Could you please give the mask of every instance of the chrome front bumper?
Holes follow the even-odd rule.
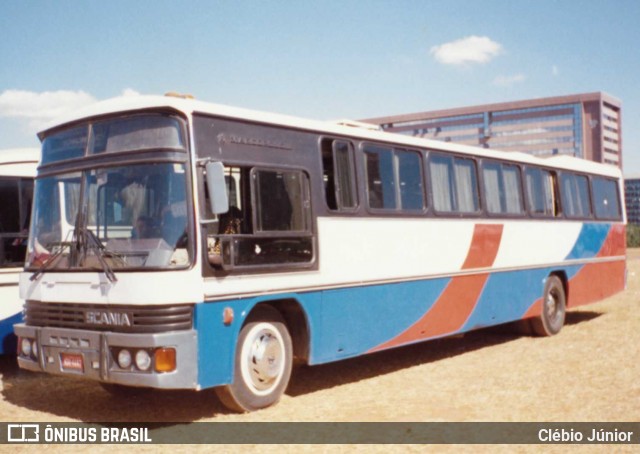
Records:
[[[198,389],[197,346],[197,334],[195,330],[179,331],[166,333],[144,334],[119,333],[57,328],[27,326],[23,324],[16,324],[13,329],[18,337],[36,339],[38,354],[27,357],[19,353],[17,362],[21,368],[28,370],[68,376],[79,376],[99,381],[133,386],[172,389]],[[112,354],[114,348],[143,349],[151,349],[168,347],[176,349],[176,369],[170,372],[156,372],[152,366],[149,371],[142,371],[132,367],[125,370],[120,368]],[[63,355],[71,355],[75,358],[82,357],[81,367],[65,368],[62,361]]]

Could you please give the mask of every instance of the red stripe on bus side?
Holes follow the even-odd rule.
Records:
[[[601,249],[597,255],[597,257],[622,256],[626,254],[626,230],[624,225],[617,224],[611,226],[610,230]]]
[[[461,329],[476,305],[488,277],[489,273],[453,277],[433,306],[426,312],[424,316],[406,330],[394,338],[370,350],[371,352],[385,349],[416,341],[453,333]],[[474,228],[472,242],[462,269],[485,268],[492,265],[497,255],[503,230],[503,225],[493,224],[477,224]]]
[[[620,260],[612,262],[585,264],[568,283],[567,307],[575,307],[597,301],[613,295],[624,290],[626,261]],[[626,252],[626,231],[624,225],[613,225],[610,230],[596,258],[619,256],[624,256]],[[542,298],[538,298],[529,308],[523,316],[523,319],[540,316],[542,312]]]
[[[542,314],[542,297],[541,297],[537,299],[536,299],[534,303],[533,303],[522,317],[524,319],[529,318],[536,317]]]
[[[567,303],[568,307],[574,307],[598,301],[613,295],[624,289],[625,272],[626,264],[625,260],[590,264],[585,265],[569,282],[568,299]]]
[[[503,224],[476,224],[474,230],[472,241],[467,257],[461,269],[485,268],[492,266],[497,255],[503,231]]]
[[[624,289],[626,262],[624,259],[612,262],[585,264],[569,282],[567,307],[574,307],[594,302],[613,295]],[[626,252],[626,238],[624,225],[613,225],[596,257],[624,256]]]

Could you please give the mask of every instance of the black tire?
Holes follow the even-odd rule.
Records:
[[[566,312],[566,297],[563,284],[560,278],[554,274],[548,277],[544,290],[542,304],[542,312],[540,316],[531,320],[531,327],[534,334],[540,336],[551,336],[557,334],[562,328],[564,324]]]
[[[257,307],[251,314],[240,332],[236,348],[233,383],[228,385],[216,388],[216,393],[223,404],[231,410],[239,412],[248,412],[271,406],[278,402],[286,389],[291,375],[293,355],[292,341],[283,318],[278,311],[269,306]]]

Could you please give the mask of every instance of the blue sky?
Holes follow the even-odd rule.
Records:
[[[170,91],[188,92],[203,100],[318,119],[363,118],[488,103],[586,92],[603,91],[623,100],[623,152],[626,174],[640,174],[640,4],[637,0],[592,1],[514,0],[469,1],[463,0],[327,1],[37,1],[3,0],[0,4],[0,148],[38,146],[36,131],[64,111],[110,97],[135,94],[160,94]]]

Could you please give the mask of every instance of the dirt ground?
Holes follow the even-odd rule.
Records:
[[[439,340],[326,365],[296,368],[288,390],[278,406],[249,414],[231,414],[224,409],[212,391],[190,392],[160,392],[118,401],[96,383],[20,371],[11,357],[0,358],[0,420],[8,422],[187,422],[308,421],[546,421],[555,422],[590,421],[640,422],[640,250],[628,250],[628,287],[626,291],[604,301],[569,312],[565,326],[559,335],[549,338],[536,338],[511,334],[495,330],[483,330],[458,337]],[[443,451],[443,446],[283,446],[216,446],[219,451],[283,452],[322,451],[386,452],[390,450],[408,452]],[[483,451],[526,452],[550,451],[564,452],[568,446],[520,446],[481,447]],[[172,453],[210,450],[210,446],[136,446],[137,451],[165,450]],[[80,446],[53,445],[45,447],[46,452],[66,452],[80,450]],[[120,445],[115,447],[93,446],[91,451],[119,451],[133,448]],[[601,452],[602,446],[572,446],[582,451]],[[477,446],[456,446],[448,449],[476,452]],[[615,451],[627,450],[631,446],[616,446]],[[35,449],[21,446],[18,451]]]

